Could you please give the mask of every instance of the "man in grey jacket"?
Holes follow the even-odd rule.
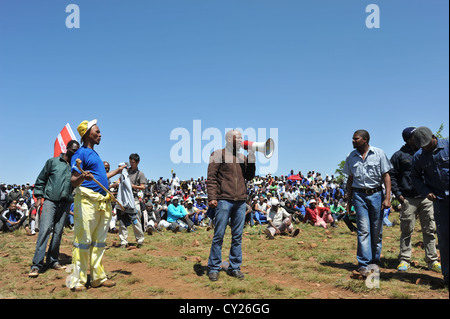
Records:
[[[70,182],[71,176],[71,159],[73,155],[78,149],[80,145],[76,140],[70,140],[67,145],[67,152],[57,157],[49,159],[40,173],[35,183],[34,193],[37,200],[36,207],[39,212],[39,207],[43,205],[40,221],[39,234],[37,239],[35,253],[33,259],[29,277],[34,278],[38,276],[44,265],[44,260],[47,244],[51,234],[52,237],[47,254],[47,262],[50,267],[57,270],[63,269],[58,261],[60,244],[64,225],[73,199],[72,193],[73,189]]]

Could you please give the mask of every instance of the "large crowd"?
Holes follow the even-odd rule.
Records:
[[[337,227],[338,221],[343,220],[350,231],[357,233],[357,247],[358,273],[363,277],[367,277],[372,268],[377,270],[381,255],[383,225],[391,226],[388,216],[392,207],[400,209],[400,249],[398,271],[409,271],[411,255],[411,238],[417,214],[420,218],[425,249],[425,259],[429,268],[444,274],[444,284],[448,284],[448,140],[439,139],[426,127],[408,127],[403,130],[402,136],[406,144],[389,159],[383,150],[369,145],[370,135],[366,130],[355,131],[352,138],[354,149],[347,157],[342,171],[348,180],[311,171],[306,174],[301,172],[278,176],[255,176],[255,150],[248,150],[248,158],[237,152],[242,142],[241,132],[232,130],[226,133],[226,147],[213,153],[209,162],[207,179],[201,178],[181,181],[174,172],[170,179],[148,180],[138,167],[141,158],[135,152],[129,156],[129,163],[122,163],[111,172],[109,162],[102,161],[93,148],[100,143],[101,135],[96,120],[82,122],[77,129],[82,139],[83,146],[73,139],[67,143],[67,151],[56,158],[49,159],[33,185],[21,186],[0,184],[0,229],[4,232],[14,231],[22,226],[31,237],[40,229],[29,277],[37,277],[42,267],[48,239],[53,234],[46,262],[54,269],[61,269],[58,259],[59,244],[64,226],[74,229],[72,275],[68,287],[74,292],[86,289],[89,259],[91,264],[91,287],[114,287],[116,283],[108,279],[101,262],[105,250],[108,231],[119,234],[121,247],[138,247],[144,244],[144,231],[151,235],[156,231],[195,232],[200,227],[215,228],[208,263],[208,276],[211,281],[218,280],[222,261],[221,254],[223,239],[228,224],[231,229],[232,239],[227,274],[242,280],[245,276],[240,270],[242,259],[241,239],[243,226],[266,225],[264,232],[269,240],[281,235],[296,237],[300,230],[294,224],[307,223],[317,227]],[[441,256],[445,265],[442,269],[436,249],[435,231],[440,239]],[[128,245],[128,226],[133,228],[137,246]],[[391,205],[394,197],[400,205]],[[111,181],[118,174],[119,180]]]
[[[322,176],[320,172],[311,171],[305,174],[299,171],[296,175],[292,169],[290,174],[278,176],[257,176],[252,180],[247,182],[247,201],[246,224],[251,227],[258,225],[266,225],[270,228],[270,209],[275,205],[281,207],[285,214],[282,219],[290,218],[292,224],[305,223],[326,228],[331,227],[337,227],[337,221],[344,221],[350,231],[356,231],[355,220],[353,209],[350,214],[346,212],[347,203],[345,182],[340,178],[340,182],[332,175]],[[197,179],[181,180],[175,174],[169,179],[160,178],[156,181],[147,181],[145,189],[137,192],[140,207],[138,217],[143,231],[151,234],[155,231],[169,230],[174,232],[183,231],[189,232],[194,231],[199,227],[207,227],[208,230],[214,226],[213,220],[214,210],[208,207],[207,187],[207,180],[202,177]],[[39,228],[39,220],[40,214],[36,212],[32,186],[29,182],[25,185],[8,185],[1,183],[0,188],[1,195],[0,202],[0,225],[3,232],[13,231],[23,226],[29,236],[35,235]],[[119,220],[123,214],[115,204],[109,232],[118,233]],[[72,208],[65,225],[68,229],[73,227],[73,210]],[[118,183],[112,182],[109,187],[113,194],[117,194]],[[392,225],[388,219],[390,210],[386,211],[385,225]],[[273,238],[272,233],[265,231],[269,238]]]

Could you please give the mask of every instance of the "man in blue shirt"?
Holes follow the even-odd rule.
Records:
[[[168,211],[167,220],[172,225],[168,229],[175,230],[180,223],[183,227],[183,223],[187,224],[187,231],[189,232],[193,229],[194,225],[192,221],[188,218],[188,214],[186,210],[183,206],[178,204],[179,200],[177,196],[175,196],[172,200],[172,205],[171,203],[168,207]]]
[[[371,264],[377,264],[380,260],[382,244],[382,231],[384,212],[385,209],[390,207],[391,182],[389,172],[392,166],[388,158],[383,150],[369,145],[370,137],[369,133],[365,130],[357,130],[353,136],[353,147],[356,149],[348,155],[342,172],[348,176],[347,188],[348,194],[348,199],[347,212],[350,213],[351,207],[354,206],[356,213],[358,246],[357,244],[357,252],[358,270],[362,276],[368,276],[368,266]],[[383,194],[383,190],[382,183],[385,187],[385,194]]]
[[[95,288],[102,287],[112,287],[116,284],[108,279],[102,263],[112,211],[110,195],[94,181],[94,178],[107,189],[109,185],[108,179],[115,175],[120,173],[125,166],[120,167],[112,172],[107,173],[103,162],[96,151],[94,151],[94,146],[99,144],[102,136],[96,120],[82,122],[77,129],[81,137],[83,144],[72,157],[72,169],[71,184],[76,189],[74,203],[74,238],[72,262],[74,266],[71,276],[69,287],[73,292],[86,290],[88,265],[90,265],[90,285]],[[77,159],[81,160],[80,168],[84,171],[79,171],[76,164]]]
[[[444,279],[444,284],[448,287],[449,255],[449,157],[449,141],[446,139],[441,139],[434,136],[430,129],[426,127],[418,127],[414,133],[414,138],[416,146],[421,149],[414,154],[412,161],[412,167],[411,176],[413,184],[418,193],[432,201],[434,205],[434,214],[441,258],[442,272]]]

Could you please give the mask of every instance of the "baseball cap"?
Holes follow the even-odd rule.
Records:
[[[431,142],[433,134],[431,130],[427,127],[423,126],[417,128],[414,133],[414,137],[416,146],[420,148],[427,146]]]
[[[97,119],[95,119],[90,121],[84,120],[86,121],[81,122],[77,128],[78,134],[79,132],[81,139],[85,134],[92,126],[97,124]]]
[[[403,140],[406,142],[408,140],[415,135],[414,134],[416,127],[408,127],[404,129],[402,133]]]

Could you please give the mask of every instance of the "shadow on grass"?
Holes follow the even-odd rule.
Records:
[[[198,263],[196,263],[193,267],[193,269],[197,275],[198,276],[202,276],[206,274],[208,269],[208,267],[206,266],[204,266]]]
[[[432,290],[436,290],[444,288],[443,280],[439,278],[423,273],[418,273],[410,272],[400,273],[396,271],[394,272],[385,272],[381,271],[381,280],[387,282],[395,280],[412,284],[416,285],[427,286]],[[346,270],[351,272],[357,268],[356,264],[350,263],[342,263],[328,262],[319,263],[323,266]],[[382,258],[380,264],[385,266],[385,269],[395,269],[398,263],[398,259],[388,259]]]

